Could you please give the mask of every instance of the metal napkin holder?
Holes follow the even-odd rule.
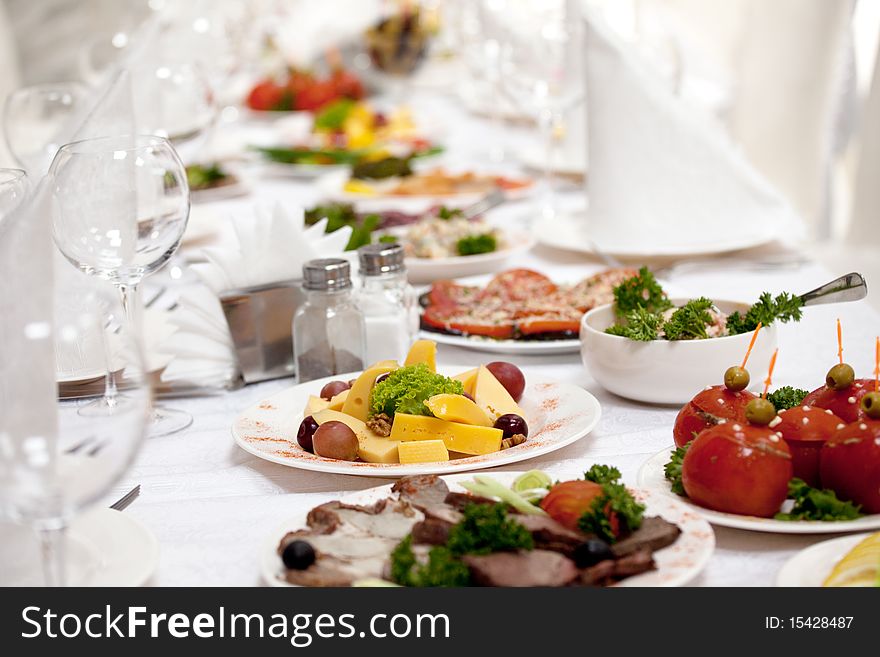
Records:
[[[295,311],[305,299],[300,279],[257,286],[223,291],[219,296],[234,345],[240,371],[245,383],[252,383],[291,376],[295,373],[292,339],[292,321]]]

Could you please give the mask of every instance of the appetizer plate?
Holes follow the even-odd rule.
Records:
[[[575,339],[547,340],[543,341],[509,340],[501,340],[480,336],[469,336],[448,334],[422,330],[419,336],[441,344],[490,353],[514,355],[550,355],[578,353],[581,348],[581,340]]]
[[[239,173],[232,174],[233,181],[224,185],[198,190],[191,190],[190,196],[192,203],[205,203],[221,201],[248,195],[252,192],[251,187],[242,177]]]
[[[820,542],[798,552],[786,562],[777,574],[776,585],[780,587],[821,587],[824,581],[836,564],[857,544],[870,534],[865,533],[840,537]]]
[[[66,565],[69,585],[97,587],[118,586],[136,587],[146,584],[159,565],[159,547],[157,539],[148,529],[129,514],[107,508],[95,508],[75,518],[67,531],[66,548]],[[0,557],[14,580],[0,583],[5,586],[42,586],[43,579],[36,536],[31,530],[20,526],[2,525],[4,539],[0,544]]]
[[[581,153],[575,152],[570,149],[561,148],[551,163],[551,171],[558,175],[575,178],[583,178],[587,173],[586,150]],[[520,162],[527,167],[535,171],[544,171],[546,164],[546,148],[531,147],[523,149],[517,153]]]
[[[788,534],[816,534],[858,532],[880,529],[880,514],[867,515],[856,520],[844,521],[788,521],[726,513],[703,508],[672,492],[671,487],[664,475],[664,466],[669,460],[674,448],[670,447],[656,454],[643,464],[638,473],[638,486],[653,493],[662,494],[677,500],[715,525],[752,531]]]
[[[233,424],[232,431],[236,443],[243,449],[260,458],[291,467],[340,474],[382,477],[399,477],[418,474],[443,474],[484,469],[523,461],[555,451],[584,437],[596,427],[602,414],[600,404],[589,392],[575,385],[546,381],[530,377],[520,404],[525,412],[530,431],[528,440],[521,445],[490,454],[437,462],[413,464],[381,464],[345,461],[321,457],[303,450],[297,442],[296,436],[309,395],[316,394],[328,381],[353,379],[360,373],[356,372],[308,382],[280,392],[244,411]],[[441,374],[452,375],[460,369],[440,368]]]
[[[536,244],[534,238],[528,233],[513,231],[503,231],[502,238],[507,247],[490,253],[440,258],[430,258],[410,257],[406,258],[407,275],[411,283],[424,284],[439,280],[492,273],[501,270],[511,257],[529,250]],[[405,229],[397,234],[405,234]]]
[[[659,244],[652,240],[640,242],[638,236],[631,233],[627,233],[614,240],[604,240],[594,234],[588,234],[585,228],[588,224],[588,219],[583,211],[538,221],[533,228],[533,233],[537,235],[540,244],[563,250],[595,255],[598,246],[604,254],[625,258],[639,258],[678,257],[716,254],[747,249],[762,245],[772,241],[777,237],[777,231],[773,225],[757,226],[750,230],[730,231],[716,239],[701,242],[685,241],[678,243]]]
[[[634,496],[647,507],[646,514],[659,516],[679,526],[682,533],[674,544],[654,554],[657,565],[657,570],[630,577],[616,585],[623,587],[683,586],[701,572],[711,557],[715,546],[715,535],[710,525],[679,502],[649,491],[633,490]],[[293,586],[282,579],[283,567],[276,550],[280,540],[287,532],[306,527],[306,519],[309,509],[304,509],[267,537],[261,552],[261,574],[267,584],[278,587]],[[368,505],[392,495],[390,484],[348,494],[341,498],[342,502],[354,505]],[[458,474],[443,477],[453,492],[467,492],[457,483],[473,478],[468,474]],[[491,477],[508,486],[523,472],[492,472]]]

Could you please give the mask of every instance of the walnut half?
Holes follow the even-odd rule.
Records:
[[[501,450],[507,449],[521,444],[526,441],[526,436],[519,434],[515,434],[508,438],[503,439],[501,443]]]
[[[375,434],[382,437],[387,437],[391,435],[392,419],[387,414],[381,413],[375,415],[368,419],[366,423],[367,428]]]

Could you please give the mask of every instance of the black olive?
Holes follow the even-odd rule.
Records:
[[[615,556],[610,547],[607,543],[599,539],[594,538],[582,543],[575,548],[572,557],[577,567],[582,568],[587,568],[605,560],[614,559]]]
[[[314,549],[308,542],[301,540],[294,540],[285,546],[281,555],[283,563],[288,569],[295,570],[305,570],[314,563],[316,557]]]

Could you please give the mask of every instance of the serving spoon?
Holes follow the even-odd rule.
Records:
[[[803,306],[855,301],[863,299],[867,296],[867,285],[863,275],[853,272],[837,278],[821,286],[799,296]]]

